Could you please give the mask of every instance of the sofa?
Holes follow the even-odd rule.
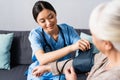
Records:
[[[11,54],[10,55],[10,68],[11,66],[10,70],[0,69],[0,80],[27,80],[27,78],[25,74],[25,73],[27,70],[29,65],[32,63],[31,58],[32,54],[32,50],[30,46],[30,41],[29,43],[28,36],[30,31],[14,31],[4,30],[0,30],[0,34],[14,33],[14,35],[12,43],[10,50]],[[87,29],[76,29],[76,30],[80,35],[80,32],[84,32],[88,34],[90,34],[90,31]],[[80,74],[79,77],[80,77],[79,80],[85,80],[86,76],[84,74]]]

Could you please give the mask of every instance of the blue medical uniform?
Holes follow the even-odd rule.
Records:
[[[28,73],[27,80],[58,80],[59,76],[56,76],[54,75],[50,72],[45,73],[41,76],[39,77],[35,77],[32,75],[32,71],[34,68],[35,67],[39,65],[40,65],[40,64],[36,58],[34,54],[36,51],[41,49],[45,51],[46,52],[57,50],[69,45],[76,43],[80,38],[78,34],[73,28],[73,27],[66,24],[60,24],[59,26],[58,24],[60,31],[59,30],[58,40],[56,41],[47,33],[40,27],[38,27],[32,30],[29,35],[29,38],[31,45],[33,53],[32,56],[33,63],[29,66],[28,71]],[[61,60],[69,59],[71,56],[71,54],[69,54],[58,60],[59,61],[63,61]],[[61,80],[65,80],[65,78],[63,74],[61,77]],[[49,43],[49,47],[48,45]]]

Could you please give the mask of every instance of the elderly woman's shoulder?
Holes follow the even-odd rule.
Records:
[[[100,52],[97,54],[95,54],[94,61],[94,63],[98,63],[108,58],[102,53]]]

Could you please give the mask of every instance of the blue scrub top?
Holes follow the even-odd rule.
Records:
[[[32,56],[33,63],[29,66],[28,73],[28,75],[27,80],[35,80],[33,79],[38,80],[58,80],[58,76],[51,75],[53,74],[49,72],[49,73],[42,74],[44,75],[36,79],[34,79],[36,78],[32,76],[32,72],[33,68],[39,65],[40,64],[37,60],[34,54],[36,51],[41,49],[45,51],[46,52],[47,52],[51,51],[52,48],[52,51],[59,49],[60,49],[66,46],[76,43],[80,38],[78,34],[73,28],[73,27],[66,24],[60,24],[59,27],[60,27],[60,31],[58,36],[58,40],[56,41],[47,33],[44,31],[43,31],[42,27],[38,27],[32,30],[29,35],[29,38],[31,45],[33,53]],[[60,59],[59,60],[59,61],[63,60],[68,59],[71,57],[69,53],[68,55]],[[45,38],[47,42],[50,46],[50,47],[48,46],[46,46],[46,42],[45,42],[44,38],[45,37]],[[63,79],[60,80],[64,80],[64,78],[64,76],[60,77],[63,78]],[[43,38],[43,34],[44,36]],[[51,47],[51,49],[49,48]]]

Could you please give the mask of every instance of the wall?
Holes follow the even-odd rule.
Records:
[[[33,19],[32,15],[32,11],[31,11],[34,4],[37,0],[6,0],[8,1],[4,0],[0,0],[0,30],[30,30],[37,26],[38,26]],[[48,1],[53,4],[53,5],[55,8],[57,12],[58,23],[67,23],[73,26],[75,27],[73,28],[82,28],[87,29],[89,28],[88,25],[89,16],[91,12],[91,11],[95,6],[104,1],[109,1],[107,0],[45,0]]]

